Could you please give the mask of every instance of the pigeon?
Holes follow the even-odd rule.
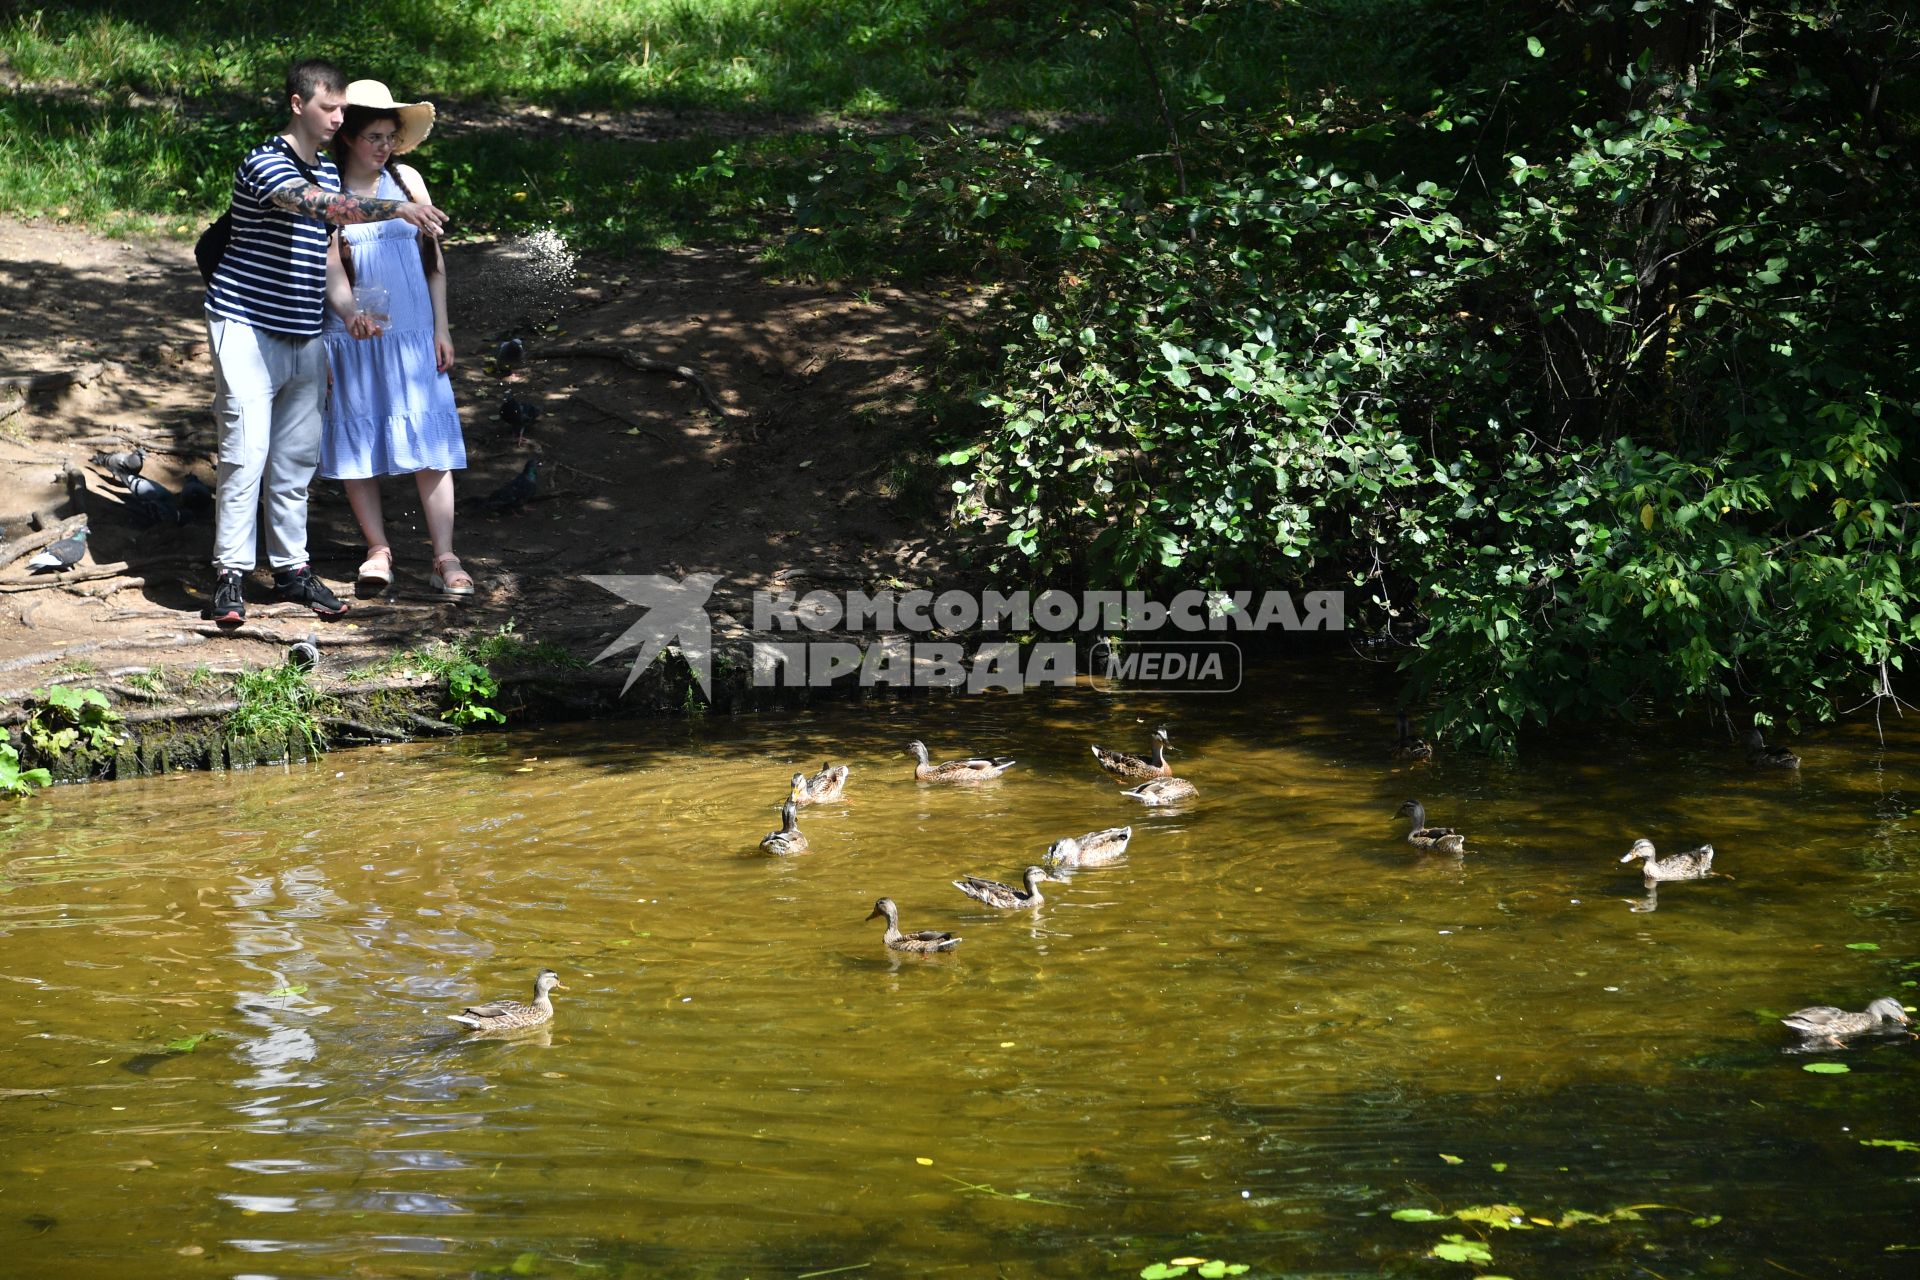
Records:
[[[96,465],[106,470],[115,481],[126,486],[130,478],[139,474],[145,462],[144,450],[137,446],[131,450],[112,453],[101,451],[94,453],[90,460]]]
[[[310,671],[317,665],[319,658],[317,633],[311,631],[307,637],[288,647],[286,664],[303,671]]]
[[[523,341],[517,337],[510,337],[499,344],[494,355],[495,371],[503,377],[518,369],[524,363],[525,351]]]
[[[164,486],[143,476],[135,474],[127,477],[126,482],[129,493],[128,506],[137,524],[148,526],[159,524],[179,525],[184,522],[184,515],[176,505],[176,495]]]
[[[517,512],[535,495],[537,488],[537,460],[529,459],[520,474],[483,500],[489,511],[497,515]]]
[[[503,400],[498,415],[501,421],[515,428],[517,442],[524,440],[526,430],[542,416],[543,410],[538,404],[520,399],[509,392]]]
[[[183,514],[183,519],[188,516],[210,514],[214,508],[215,492],[195,474],[189,473],[184,480],[178,498]]]
[[[28,561],[28,568],[34,572],[63,571],[72,567],[83,557],[90,529],[83,524],[73,536],[56,541]]]

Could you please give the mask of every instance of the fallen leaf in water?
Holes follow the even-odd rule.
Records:
[[[1457,1156],[1445,1153],[1439,1153],[1439,1157],[1446,1163],[1450,1165],[1458,1165],[1464,1162],[1462,1158]]]

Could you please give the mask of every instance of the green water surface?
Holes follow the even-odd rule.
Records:
[[[1867,1143],[1920,1143],[1920,1058],[1909,1040],[1801,1055],[1776,1017],[1801,1005],[1914,997],[1920,962],[1920,724],[1853,724],[1805,742],[1800,773],[1757,772],[1706,725],[1545,743],[1514,768],[1463,757],[1396,766],[1389,707],[1350,690],[1344,670],[1301,666],[1259,672],[1258,694],[1150,698],[1083,691],[885,701],[729,720],[604,724],[340,754],[313,766],[55,790],[0,810],[0,1271],[34,1277],[820,1276],[1129,1276],[1181,1256],[1247,1264],[1256,1276],[1912,1276],[1920,1272],[1920,1151]],[[1129,821],[1136,836],[1123,863],[1077,873],[1034,912],[992,913],[950,886],[964,872],[1012,880],[1053,838]],[[1092,764],[1089,742],[1138,750],[1164,721],[1200,798],[1180,811],[1135,806]],[[445,1016],[482,997],[527,996],[542,965],[565,980],[552,1030],[515,1040],[468,1041]],[[802,812],[812,852],[782,861],[757,851],[793,770],[850,763],[847,799]],[[1666,886],[1652,912],[1621,853],[1641,834],[1672,850],[1712,840],[1727,879]],[[904,744],[918,736],[936,755],[1015,755],[1003,780],[964,790],[916,784]],[[904,927],[953,929],[966,940],[951,956],[895,956],[866,915],[882,894],[899,901]],[[1393,812],[1409,796],[1470,837],[1463,860],[1416,855]],[[1496,1220],[1395,1221],[1397,1209],[1451,1214]],[[1451,1235],[1489,1256],[1429,1257]]]

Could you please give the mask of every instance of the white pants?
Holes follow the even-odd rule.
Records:
[[[323,341],[289,337],[207,314],[210,350],[215,373],[215,409],[219,451],[214,562],[216,569],[248,571],[255,567],[259,516],[264,501],[268,563],[278,571],[306,564],[308,489],[316,470],[320,451],[326,371]]]

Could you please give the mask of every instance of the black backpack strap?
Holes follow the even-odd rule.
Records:
[[[318,186],[317,176],[314,171],[282,137],[275,135],[272,139],[272,144],[279,148],[296,167],[309,184]]]

